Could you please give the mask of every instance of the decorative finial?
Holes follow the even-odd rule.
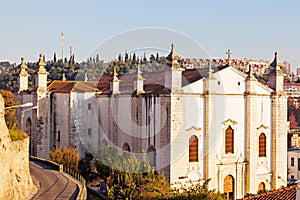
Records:
[[[63,73],[62,81],[66,81],[65,73]]]
[[[273,62],[269,65],[272,66],[276,71],[280,71],[281,70],[279,61],[278,57],[278,53],[276,50],[275,55]]]
[[[146,80],[142,77],[141,73],[142,74],[140,67],[140,64],[138,64],[137,67],[138,68],[137,71],[137,83],[136,81],[137,86],[136,87],[137,91],[136,93],[137,95],[144,94],[145,92],[143,88],[143,81]]]
[[[175,53],[175,44],[173,42],[171,45],[171,52],[174,53]]]
[[[29,76],[29,75],[26,70],[27,68],[27,66],[24,62],[24,57],[21,57],[21,67],[20,65],[21,70],[19,76]]]
[[[230,61],[231,57],[230,59],[232,53],[229,48],[226,53],[228,56],[228,65],[230,65]]]
[[[21,57],[21,69],[26,69],[27,67],[24,62],[24,57]]]
[[[114,82],[118,82],[119,80],[117,76],[118,76],[118,74],[116,70],[116,66],[114,66],[113,80]]]
[[[118,75],[116,71],[116,66],[114,66],[114,76],[117,76]]]
[[[140,64],[138,64],[137,67],[138,67],[137,72],[137,78],[139,79],[143,79],[142,74],[142,72],[140,68]]]
[[[278,64],[278,52],[276,50],[275,55],[275,60],[277,66]]]
[[[253,68],[251,64],[249,64],[248,77],[251,79],[255,78],[253,71]]]
[[[180,60],[180,58],[177,54],[176,56],[175,48],[175,44],[173,42],[171,45],[171,51],[169,55],[168,54],[168,58],[171,62],[171,67],[174,69],[180,69],[180,64],[179,66],[178,60]]]
[[[46,66],[46,63],[44,61],[43,56],[41,53],[39,56],[39,66],[42,67]]]

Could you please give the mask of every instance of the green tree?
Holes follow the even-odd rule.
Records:
[[[56,54],[55,52],[54,55],[53,60],[55,64],[57,61]]]
[[[87,152],[85,153],[85,157],[80,159],[79,162],[78,167],[81,175],[86,179],[88,179],[88,178],[91,173],[91,163],[93,159],[93,155],[91,153]]]

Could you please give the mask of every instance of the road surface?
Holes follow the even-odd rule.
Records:
[[[31,161],[30,164],[30,170],[31,176],[32,176],[40,183],[40,187],[38,191],[34,196],[32,199],[35,200],[61,200],[70,199],[75,200],[78,194],[79,189],[75,182],[69,178],[65,175],[42,163],[35,161]]]

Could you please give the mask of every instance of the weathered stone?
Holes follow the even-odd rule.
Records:
[[[1,165],[0,174],[1,181],[0,182],[0,199],[19,199],[17,200],[27,199],[34,190],[34,188],[30,174],[29,169],[29,137],[23,140],[15,141],[11,141],[5,122],[4,115],[4,100],[0,94],[0,161]]]

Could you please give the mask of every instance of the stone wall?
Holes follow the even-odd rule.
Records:
[[[29,169],[29,137],[23,140],[17,141],[11,141],[5,122],[4,117],[4,100],[0,94],[0,179],[1,177],[0,186],[0,199],[26,199],[34,192],[34,188],[30,174]]]

